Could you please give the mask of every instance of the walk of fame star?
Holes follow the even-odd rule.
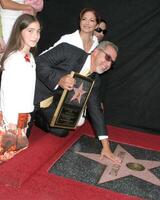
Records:
[[[118,144],[114,152],[115,155],[121,158],[122,162],[122,164],[120,165],[115,164],[110,160],[107,158],[102,158],[104,159],[100,160],[100,154],[78,152],[75,152],[85,157],[95,161],[102,164],[106,166],[106,167],[102,175],[99,180],[98,184],[99,184],[114,180],[127,176],[131,175],[156,185],[160,186],[160,179],[156,177],[153,173],[148,170],[154,168],[155,168],[160,166],[160,161],[144,160],[137,159],[135,158],[123,148],[119,145]],[[130,167],[128,166],[139,166],[139,169],[138,167],[133,168],[133,169]]]
[[[87,92],[83,90],[83,81],[80,86],[78,87],[80,88],[75,88],[74,86],[74,92],[75,92],[73,96],[70,101],[71,103],[71,101],[76,100],[80,103],[82,95],[86,93]]]

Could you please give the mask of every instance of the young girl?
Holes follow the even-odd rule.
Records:
[[[35,72],[35,62],[32,53],[30,52],[36,45],[40,37],[40,26],[39,22],[36,17],[28,14],[24,14],[18,17],[13,27],[9,41],[5,52],[2,58],[1,63],[2,74],[1,81],[0,101],[1,105],[0,128],[0,161],[4,161],[9,159],[19,152],[24,149],[28,146],[28,140],[26,136],[26,132],[28,127],[28,123],[30,119],[30,114],[34,108],[33,102],[35,87],[35,81],[36,77]]]

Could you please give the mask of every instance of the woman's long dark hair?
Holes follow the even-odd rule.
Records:
[[[22,14],[22,15],[18,17],[13,26],[11,34],[8,42],[7,45],[6,49],[2,57],[1,62],[1,70],[3,70],[4,63],[6,59],[7,59],[10,54],[10,53],[14,52],[18,50],[22,47],[22,39],[21,34],[22,30],[28,27],[31,23],[39,21],[36,17],[28,14]],[[31,49],[32,52],[35,48],[35,47]]]
[[[85,9],[81,10],[79,17],[79,23],[81,21],[83,17],[86,12],[92,12],[95,16],[97,24],[100,22],[100,16],[98,12],[93,8],[83,8]]]

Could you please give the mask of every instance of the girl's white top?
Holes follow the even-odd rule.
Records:
[[[4,64],[4,69],[2,73],[1,86],[0,95],[1,99],[0,99],[2,114],[3,112],[4,121],[6,124],[10,123],[17,124],[18,117],[18,113],[29,113],[33,111],[34,109],[34,103],[33,105],[35,88],[36,75],[35,68],[36,68],[35,61],[32,54],[30,54],[31,57],[29,62],[26,61],[23,54],[19,51],[15,51],[17,52],[12,53],[6,60]]]

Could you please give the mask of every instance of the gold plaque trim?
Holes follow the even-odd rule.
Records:
[[[58,125],[57,120],[62,112],[61,113],[63,105],[65,100],[65,98],[69,91],[68,90],[64,90],[60,99],[57,107],[52,117],[50,124],[51,127],[57,127],[62,128],[75,129],[76,127],[76,125],[85,107],[90,94],[94,84],[94,81],[90,78],[84,76],[80,74],[76,73],[72,71],[70,75],[72,76],[70,77],[75,77],[75,78],[77,77],[91,82],[89,83],[91,84],[88,91],[86,92],[88,93],[86,98],[85,99],[82,108],[81,106],[81,111],[80,111],[75,124],[71,126],[62,125]]]

